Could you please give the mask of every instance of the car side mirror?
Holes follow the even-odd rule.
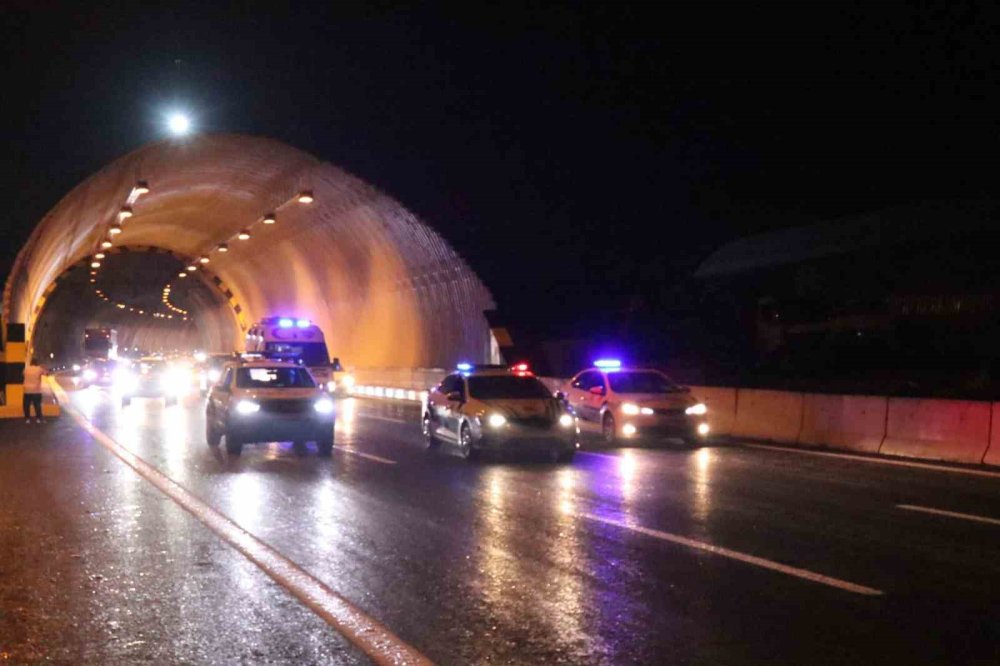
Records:
[[[447,400],[451,402],[464,402],[463,396],[462,392],[458,391],[453,391],[446,394]]]
[[[594,386],[589,389],[589,393],[602,396],[605,395],[605,388],[601,386]]]
[[[336,357],[332,360],[331,367],[332,370],[338,372],[343,371],[343,368],[340,362],[339,358]]]

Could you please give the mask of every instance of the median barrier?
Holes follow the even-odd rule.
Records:
[[[828,446],[833,448],[868,453],[877,453],[885,437],[888,406],[888,398],[879,396],[826,395],[817,394],[803,394],[802,426],[797,443],[811,447]]]
[[[799,393],[753,389],[738,389],[736,399],[736,415],[732,435],[746,438],[789,443],[796,443],[801,429],[803,406],[803,395]]]
[[[736,415],[737,389],[721,387],[691,386],[691,394],[697,400],[704,403],[708,409],[707,418],[712,435],[728,435],[732,433]]]
[[[978,464],[982,462],[990,444],[991,416],[992,406],[990,402],[929,399],[889,398],[888,403],[887,433],[879,452],[886,455]]]
[[[991,423],[990,444],[982,460],[982,463],[990,465],[1000,466],[1000,402],[995,402],[991,404]]]

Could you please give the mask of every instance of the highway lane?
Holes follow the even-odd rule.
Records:
[[[193,397],[177,408],[139,399],[125,410],[104,390],[74,391],[73,404],[98,428],[381,621],[437,663],[839,663],[894,659],[902,663],[992,663],[998,658],[997,592],[1000,587],[999,526],[905,507],[915,506],[986,517],[1000,518],[1000,480],[825,457],[733,447],[583,451],[571,466],[513,460],[468,464],[448,452],[424,450],[413,406],[350,399],[340,402],[336,452],[330,460],[285,444],[248,446],[237,460],[204,445],[202,403]],[[261,576],[249,563],[162,496],[139,516],[110,512],[106,518],[111,536],[127,522],[131,540],[162,539],[162,523],[171,523],[170,544],[213,543],[204,558],[223,574],[192,589],[171,585],[192,562],[161,568],[140,557],[123,566],[148,571],[149,598],[166,595],[162,603],[241,605],[231,581]],[[358,658],[314,618],[301,621],[302,632],[276,632],[263,650],[278,661],[305,663]],[[304,612],[290,596],[255,594],[251,585],[245,602],[261,612],[226,625],[266,638],[271,613]],[[104,489],[104,504],[134,505],[136,495],[156,497],[158,492],[119,462],[112,478],[87,481]],[[155,640],[210,633],[180,619]],[[88,437],[78,434],[52,446],[64,452],[85,446]],[[309,653],[292,653],[290,640],[318,647]],[[80,463],[68,460],[67,484]]]

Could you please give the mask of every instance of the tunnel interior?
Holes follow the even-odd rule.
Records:
[[[89,328],[110,328],[116,330],[119,351],[131,355],[202,351],[213,352],[232,352],[231,340],[238,336],[238,323],[226,296],[215,288],[207,271],[187,272],[188,261],[160,248],[120,248],[93,262],[83,261],[69,268],[56,282],[39,315],[34,329],[33,352],[47,363],[70,364],[83,357],[83,332]]]
[[[24,324],[29,345],[39,354],[63,354],[76,345],[81,329],[102,323],[120,330],[120,345],[168,349],[192,347],[223,351],[242,351],[250,324],[275,315],[309,318],[323,330],[331,354],[354,368],[453,367],[457,361],[491,361],[495,346],[485,312],[495,307],[491,294],[460,255],[432,228],[386,194],[337,167],[291,147],[269,139],[236,135],[208,135],[149,144],[111,163],[75,187],[38,224],[16,259],[3,294],[3,321]],[[171,296],[188,315],[167,309],[167,319],[136,314],[158,304],[168,281],[172,286]],[[184,262],[194,262],[197,279],[175,280]],[[98,274],[91,277],[89,267],[100,261]],[[109,297],[98,301],[94,287]]]

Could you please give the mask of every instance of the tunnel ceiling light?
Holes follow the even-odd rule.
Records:
[[[219,252],[223,253],[228,252],[228,245],[225,243],[220,243],[217,249]]]
[[[276,223],[276,217],[274,212],[270,212],[264,215],[262,220],[264,225],[270,225]]]
[[[186,267],[187,272],[192,272],[197,271],[198,267],[196,265],[192,264]]]
[[[97,269],[95,268],[100,268],[101,264],[101,262],[97,261],[95,261],[91,263],[91,267]]]
[[[120,222],[114,222],[109,229],[109,234],[114,235],[120,234],[122,232],[122,228]]]
[[[236,236],[240,240],[248,240],[251,236],[251,235],[248,230],[244,229]]]
[[[108,240],[104,240],[101,244],[101,248],[107,249],[111,248],[113,245],[112,241]]]
[[[313,194],[311,190],[304,190],[299,193],[298,198],[298,202],[304,204],[311,204],[314,200]]]
[[[205,264],[209,263],[210,259],[208,256],[201,256],[198,261],[203,264]]]
[[[181,272],[177,274],[179,278],[185,278],[187,277],[187,273],[185,272]]]
[[[131,206],[125,205],[120,209],[118,216],[120,220],[124,220],[129,218],[133,216],[133,211]]]
[[[138,180],[135,185],[133,189],[135,195],[139,196],[145,194],[149,192],[149,187],[147,181],[143,180]]]
[[[91,285],[92,284],[96,283],[96,279],[92,278],[90,280]]]

